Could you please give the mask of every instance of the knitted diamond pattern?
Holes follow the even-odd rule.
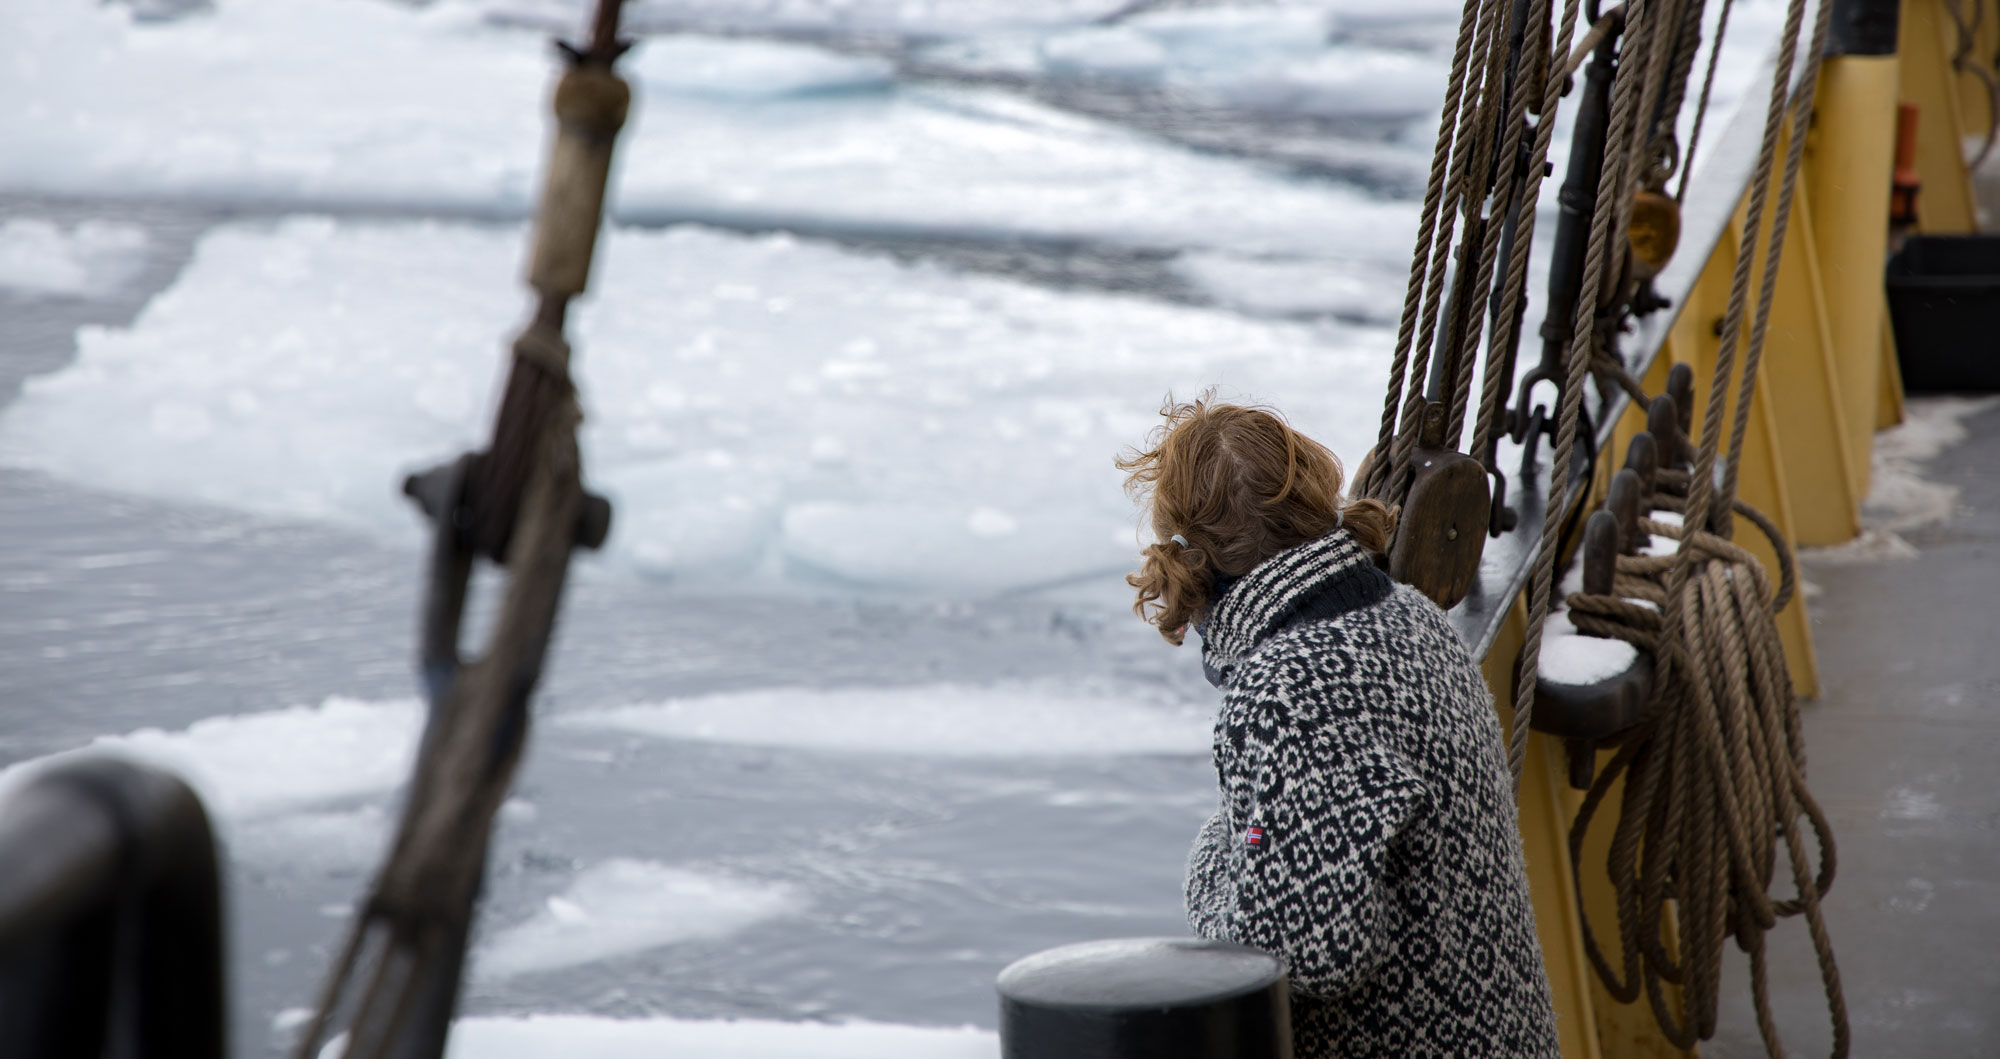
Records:
[[[1195,841],[1188,868],[1187,903],[1195,932],[1278,952],[1291,967],[1295,1048],[1300,1057],[1558,1056],[1557,1034],[1528,892],[1514,801],[1491,697],[1476,666],[1438,608],[1414,589],[1400,585],[1378,602],[1324,618],[1298,621],[1301,602],[1361,573],[1369,558],[1344,530],[1276,555],[1233,584],[1213,606],[1202,630],[1205,663],[1220,673],[1226,696],[1213,741],[1223,804]],[[1245,840],[1251,826],[1264,829],[1257,845]]]

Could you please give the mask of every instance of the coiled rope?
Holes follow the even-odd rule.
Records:
[[[1790,550],[1775,524],[1735,497],[1738,469],[1831,5],[1821,4],[1797,97],[1789,84],[1805,3],[1794,0],[1789,9],[1745,223],[1746,247],[1738,258],[1695,465],[1690,473],[1663,469],[1658,480],[1663,506],[1683,513],[1679,527],[1647,520],[1645,530],[1681,540],[1673,557],[1621,557],[1611,596],[1576,594],[1568,599],[1574,624],[1588,634],[1624,639],[1653,654],[1657,677],[1654,703],[1592,785],[1569,836],[1579,887],[1583,844],[1604,798],[1621,779],[1625,787],[1606,862],[1617,908],[1618,966],[1611,965],[1584,910],[1585,952],[1610,993],[1627,1003],[1643,991],[1665,1036],[1683,1049],[1714,1035],[1723,944],[1730,936],[1749,957],[1753,1000],[1760,1034],[1771,1056],[1784,1054],[1770,1006],[1765,934],[1784,916],[1806,919],[1827,1000],[1834,1057],[1846,1057],[1851,1041],[1843,991],[1820,900],[1833,881],[1837,856],[1829,825],[1806,785],[1802,723],[1773,616],[1792,598],[1796,581]],[[1793,132],[1776,192],[1726,456],[1717,476],[1724,410],[1750,289],[1749,280],[1781,131],[1788,118]],[[1732,513],[1741,513],[1769,538],[1780,562],[1781,580],[1775,592],[1761,563],[1729,539]],[[1772,897],[1778,842],[1785,846],[1795,896]],[[1666,949],[1671,918],[1677,922],[1681,951],[1677,960]],[[1678,1012],[1669,999],[1669,984],[1681,987]],[[1804,833],[1811,829],[1817,870]]]
[[[1676,556],[1620,556],[1612,595],[1574,594],[1567,599],[1573,624],[1586,634],[1626,640],[1655,658],[1655,701],[1592,784],[1568,836],[1574,877],[1580,890],[1584,843],[1606,797],[1622,779],[1624,788],[1606,862],[1617,910],[1616,965],[1606,955],[1586,909],[1581,914],[1586,954],[1611,995],[1629,1004],[1643,991],[1663,1032],[1676,1047],[1690,1048],[1715,1032],[1723,942],[1731,936],[1749,957],[1753,1001],[1759,1032],[1772,1057],[1785,1054],[1770,1008],[1765,935],[1781,917],[1805,917],[1827,997],[1835,1057],[1848,1054],[1848,1016],[1821,902],[1836,873],[1836,846],[1826,819],[1806,785],[1802,723],[1773,616],[1791,599],[1797,582],[1790,551],[1774,523],[1746,503],[1731,505],[1764,533],[1780,558],[1781,581],[1774,591],[1763,567],[1749,552],[1720,534],[1647,519],[1644,530],[1683,542]],[[1662,470],[1660,507],[1684,509],[1688,474]],[[1783,841],[1796,895],[1772,897],[1778,841]],[[1675,567],[1696,566],[1676,596],[1667,583]],[[1676,920],[1681,951],[1677,960],[1666,948]],[[1675,1012],[1667,985],[1680,986],[1680,1010]],[[1809,828],[1818,854],[1816,869],[1804,833]]]

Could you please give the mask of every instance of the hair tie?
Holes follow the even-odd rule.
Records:
[[[1178,534],[1174,534],[1168,539],[1185,550],[1189,545],[1188,540],[1182,535]]]
[[[1337,508],[1336,513],[1336,529],[1344,528],[1345,515],[1344,508]]]

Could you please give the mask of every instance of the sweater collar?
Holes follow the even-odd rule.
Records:
[[[1338,529],[1326,536],[1276,554],[1227,586],[1216,598],[1200,628],[1205,665],[1222,671],[1254,650],[1260,643],[1296,620],[1332,616],[1375,603],[1390,593],[1393,584],[1345,529]]]

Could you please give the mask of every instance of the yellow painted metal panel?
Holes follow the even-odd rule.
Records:
[[[1810,196],[1804,181],[1797,183],[1778,272],[1760,379],[1769,384],[1770,408],[1784,445],[1786,476],[1780,483],[1793,517],[1798,542],[1815,546],[1838,544],[1858,535],[1861,494],[1851,463],[1843,395],[1830,341],[1827,308],[1821,289]],[[1752,292],[1760,288],[1764,253],[1757,252],[1750,281]],[[1758,243],[1768,242],[1771,225],[1767,222]]]
[[[1974,192],[1963,154],[1962,137],[1965,126],[1960,114],[1959,97],[1950,63],[1952,30],[1942,8],[1943,0],[1903,0],[1899,42],[1902,98],[1919,106],[1917,165],[1923,183],[1919,201],[1919,230],[1926,233],[1963,233],[1977,230]]]
[[[1693,367],[1697,394],[1692,430],[1698,442],[1701,433],[1719,346],[1719,331],[1727,308],[1731,276],[1737,252],[1735,233],[1742,228],[1740,209],[1737,223],[1727,232],[1695,285],[1668,341],[1672,358]],[[1794,521],[1785,489],[1785,464],[1767,394],[1771,381],[1764,375],[1756,388],[1739,471],[1738,495],[1770,517],[1789,541],[1797,542]],[[1801,593],[1776,617],[1795,688],[1803,696],[1816,697],[1818,684],[1806,604]],[[1775,555],[1759,533],[1739,520],[1736,540],[1758,556],[1775,578],[1777,571]],[[1729,382],[1731,405],[1741,372],[1741,357]],[[1730,419],[1723,422],[1723,442],[1727,443]],[[1724,413],[1733,418],[1732,407]]]
[[[1959,0],[1958,6],[1971,33],[1969,42],[1961,37],[1960,30],[1950,17],[1950,7],[1944,7],[1943,27],[1947,61],[1964,46],[1968,61],[1991,70],[1990,60],[1995,51],[1995,10],[1992,0]],[[1987,82],[1971,70],[1955,72],[1953,84],[1957,92],[1957,109],[1962,123],[1960,131],[1962,137],[1983,141],[1994,119],[1993,99]]]
[[[1551,989],[1562,1054],[1566,1059],[1603,1059],[1607,1054],[1599,1047],[1599,1017],[1593,1008],[1592,975],[1583,955],[1576,897],[1566,843],[1567,827],[1573,812],[1560,795],[1566,765],[1558,742],[1550,737],[1535,733],[1530,739],[1519,800],[1519,820],[1538,934]],[[1503,734],[1512,721],[1512,689],[1526,625],[1525,603],[1518,598],[1484,663],[1483,674],[1494,695]]]
[[[1878,430],[1901,424],[1905,417],[1905,403],[1896,343],[1890,318],[1885,308],[1880,329],[1879,355],[1880,361],[1876,424]]]
[[[1824,297],[1825,327],[1840,393],[1845,430],[1847,466],[1857,500],[1868,493],[1881,361],[1879,336],[1887,325],[1883,281],[1900,65],[1896,57],[1847,56],[1828,59],[1823,68],[1800,182],[1810,206],[1809,229]],[[1827,544],[1823,534],[1812,532],[1811,539]]]
[[[1598,809],[1595,824],[1583,843],[1578,880],[1584,906],[1588,911],[1600,951],[1616,966],[1618,959],[1616,896],[1606,866],[1612,832],[1622,807],[1623,780],[1613,785]],[[1694,1054],[1674,1047],[1662,1034],[1644,994],[1634,1003],[1622,1003],[1612,996],[1594,971],[1589,970],[1601,1049],[1614,1059],[1666,1059]],[[1565,787],[1562,795],[1570,820],[1574,820],[1586,793]],[[1677,955],[1677,934],[1670,922],[1665,941],[1670,955]],[[1599,750],[1596,765],[1600,770],[1613,758],[1613,750]],[[1678,989],[1668,986],[1674,1004],[1678,1005]]]
[[[1770,406],[1771,379],[1760,375],[1753,395],[1751,417],[1740,465],[1738,495],[1771,518],[1786,538],[1796,548],[1795,524],[1784,486],[1788,473],[1787,450]],[[1775,617],[1796,693],[1803,697],[1816,698],[1820,692],[1808,607],[1803,591],[1797,591],[1785,609]],[[1759,559],[1776,584],[1779,571],[1776,552],[1760,531],[1743,519],[1736,520],[1735,540]]]

